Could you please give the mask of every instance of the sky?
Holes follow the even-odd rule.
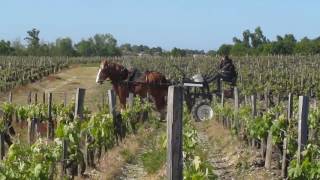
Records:
[[[313,38],[320,36],[320,10],[320,0],[200,0],[0,0],[0,39],[13,40],[19,39],[23,41],[26,36],[26,31],[35,28],[40,29],[40,37],[43,42],[51,42],[60,37],[70,37],[76,42],[90,37],[97,33],[110,33],[118,40],[118,44],[128,43],[135,44],[142,44],[150,46],[160,46],[168,50],[174,47],[204,50],[217,49],[221,44],[232,43],[232,37],[241,37],[243,31],[247,29],[252,31],[259,25],[267,37],[272,40],[278,35],[293,33],[298,40],[306,36]]]

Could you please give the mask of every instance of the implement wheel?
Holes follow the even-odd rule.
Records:
[[[196,102],[193,106],[191,111],[193,119],[198,122],[212,119],[213,118],[213,114],[214,112],[211,106],[210,105],[210,101],[201,99],[203,100],[201,100],[196,101]]]

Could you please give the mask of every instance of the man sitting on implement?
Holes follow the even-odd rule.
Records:
[[[232,59],[230,59],[226,54],[222,59],[219,66],[219,70],[217,75],[208,80],[209,83],[215,80],[216,80],[217,88],[218,92],[221,92],[221,84],[220,79],[226,82],[232,83],[230,84],[235,87],[237,78],[237,73],[235,69],[235,67],[233,63]]]

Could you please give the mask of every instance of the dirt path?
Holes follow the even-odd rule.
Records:
[[[97,104],[102,102],[102,95],[106,95],[106,91],[111,87],[108,83],[101,85],[97,85],[95,82],[97,70],[97,67],[78,66],[68,69],[64,70],[61,72],[47,77],[37,82],[15,88],[12,90],[13,98],[13,102],[17,104],[26,104],[29,91],[33,92],[32,99],[34,101],[34,93],[38,92],[38,102],[42,102],[43,92],[53,92],[53,101],[56,103],[62,103],[64,99],[64,93],[68,94],[67,95],[67,101],[70,102],[74,97],[77,88],[86,88],[85,102],[85,106],[92,110],[96,110]],[[8,97],[8,93],[0,93],[0,101],[7,101]]]
[[[145,176],[146,176],[146,172],[144,171],[143,166],[139,160],[140,156],[141,156],[145,149],[143,142],[146,138],[150,136],[152,129],[145,128],[141,128],[137,134],[128,136],[122,143],[106,152],[100,161],[97,167],[98,170],[93,177],[97,177],[97,179],[114,179],[118,180],[129,179],[133,180],[134,179],[140,179]]]
[[[232,179],[233,176],[234,178],[234,164],[227,162],[229,161],[228,159],[222,151],[222,150],[215,146],[210,145],[207,135],[201,132],[198,133],[201,144],[204,146],[204,151],[206,151],[210,152],[208,155],[208,160],[214,168],[214,172],[219,178],[220,179]]]
[[[154,151],[155,143],[158,143],[159,138],[164,132],[165,128],[156,127],[147,123],[141,126],[136,134],[128,136],[119,146],[114,147],[107,152],[100,161],[97,167],[97,171],[92,174],[94,174],[91,179],[101,179],[124,180],[155,180],[164,179],[165,166],[165,161],[157,166],[159,169],[152,173],[148,172],[142,160],[145,153],[152,151],[158,154],[159,151]],[[157,163],[158,162],[152,161],[152,163]]]
[[[135,157],[137,160],[134,162],[128,162],[121,168],[121,172],[120,176],[115,179],[119,180],[132,180],[143,179],[147,176],[147,172],[144,169],[142,162],[140,161],[141,157],[145,150],[144,148],[140,147],[137,152],[136,156]]]
[[[215,173],[219,179],[223,179],[256,180],[261,180],[278,179],[275,175],[268,172],[262,166],[257,163],[257,161],[260,157],[258,150],[253,150],[249,148],[235,136],[231,135],[230,130],[225,128],[216,121],[212,120],[195,124],[198,131],[199,137],[207,152],[209,161],[214,168]]]

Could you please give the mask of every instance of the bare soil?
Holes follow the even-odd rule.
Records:
[[[211,121],[208,121],[200,123],[195,123],[198,130],[201,141],[205,143],[206,151],[208,151],[209,159],[208,159],[213,166],[216,174],[218,175],[219,179],[228,179],[251,180],[262,180],[279,179],[279,176],[276,176],[276,174],[269,172],[264,169],[264,164],[259,164],[257,160],[261,159],[260,155],[258,150],[250,148],[243,142],[236,137],[232,135],[229,129],[225,129],[222,125],[212,119]]]
[[[141,166],[137,165],[137,162],[136,162],[138,154],[140,154],[143,148],[143,143],[144,139],[149,138],[152,133],[153,129],[151,128],[142,128],[135,134],[131,135],[124,139],[124,141],[117,146],[111,149],[104,154],[99,163],[96,170],[91,172],[91,179],[123,179],[124,175],[127,177],[124,179],[149,179]],[[130,157],[125,157],[123,154],[124,151],[128,152]],[[133,168],[130,170],[134,173],[132,175],[127,168]],[[135,162],[129,162],[133,160]]]

